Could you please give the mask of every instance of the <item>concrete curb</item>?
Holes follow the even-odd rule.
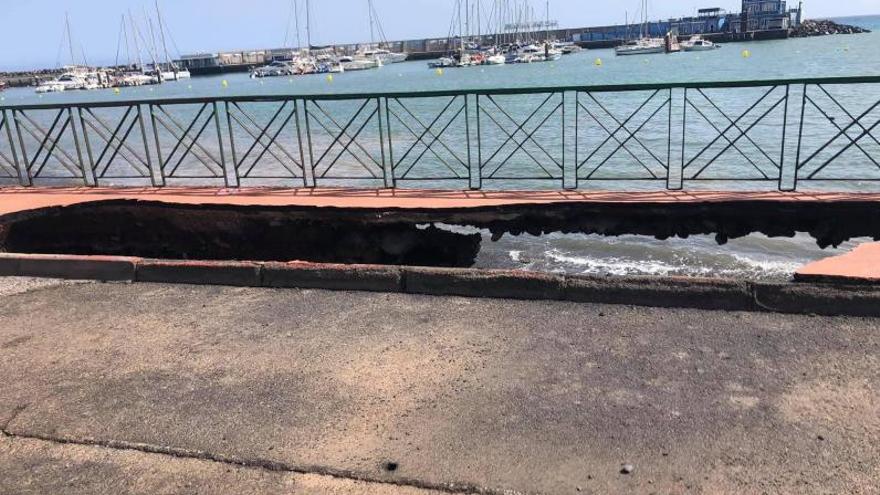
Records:
[[[47,255],[33,254],[0,253],[0,276],[18,276],[44,278],[79,279],[106,281],[134,281],[137,266],[141,259],[131,257]]]
[[[263,263],[262,274],[262,286],[274,288],[308,288],[334,290],[369,291],[382,292],[403,292],[402,276],[400,268],[392,266],[359,265],[351,266],[334,264],[292,263],[270,263]]]
[[[880,317],[880,286],[792,283],[764,283],[723,279],[571,276],[515,271],[301,263],[152,260],[131,257],[7,254],[0,253],[0,276],[21,276],[51,278],[209,285],[389,292],[427,295],[563,301],[657,307],[669,307],[737,311],[754,311],[835,316]]]
[[[137,265],[134,281],[141,282],[170,283],[201,285],[254,286],[258,287],[262,285],[261,273],[262,267],[261,263],[238,262],[184,261],[161,260],[141,260]]]
[[[682,307],[711,310],[746,311],[756,309],[749,282],[736,280],[663,277],[600,277],[566,276],[565,300],[579,302],[618,304],[623,300],[632,305],[654,307]]]

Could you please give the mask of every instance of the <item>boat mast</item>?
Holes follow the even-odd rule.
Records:
[[[75,66],[76,64],[75,56],[75,52],[72,39],[70,22],[69,17],[69,13],[65,12],[65,20],[66,32],[69,46],[69,50],[71,59],[71,64]]]
[[[549,0],[547,0],[546,2],[545,33],[545,42],[549,42],[549,38],[550,38],[549,34],[550,20],[550,4]]]
[[[128,30],[125,17],[125,14],[122,14],[122,27],[125,45],[127,64],[126,69],[130,69],[132,65],[131,51],[130,46],[129,39]]]
[[[306,10],[306,26],[307,40],[308,48],[310,51],[312,42],[311,41],[311,27],[310,4],[310,0],[305,0]]]
[[[159,26],[161,41],[165,57],[165,62],[170,68],[172,64],[170,58],[167,46],[166,38],[165,33],[165,27],[159,6],[158,0],[156,0],[155,5]]]
[[[142,56],[138,40],[138,32],[131,10],[129,10],[129,20],[131,25],[133,38],[138,61],[138,68],[143,74],[144,68]]]
[[[372,0],[367,0],[368,11],[370,26],[370,31],[371,49],[375,42],[375,25],[374,12],[372,2]]]
[[[471,33],[470,24],[470,0],[465,0],[465,31],[468,38],[468,42],[470,42]]]
[[[293,6],[294,18],[297,41],[297,49],[301,50],[302,46],[301,39],[301,33],[299,15],[299,0],[293,0],[292,2]]]
[[[482,45],[482,28],[481,19],[482,21],[481,12],[481,4],[480,0],[476,0],[476,15],[477,31],[476,29],[477,45],[479,49]]]

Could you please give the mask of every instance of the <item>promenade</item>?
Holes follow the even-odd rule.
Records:
[[[390,294],[136,284],[65,283],[0,278],[0,482],[3,494],[46,493],[240,494],[245,493],[372,493],[873,493],[880,478],[880,338],[878,320],[596,305],[541,301],[487,300]]]

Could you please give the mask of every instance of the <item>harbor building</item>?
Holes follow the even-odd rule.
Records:
[[[799,26],[801,19],[802,3],[795,9],[788,9],[786,0],[743,0],[739,19],[733,22],[732,31],[738,33],[784,30]]]

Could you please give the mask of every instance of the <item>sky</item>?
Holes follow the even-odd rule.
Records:
[[[115,62],[119,38],[121,16],[130,10],[137,17],[143,18],[145,9],[153,11],[153,0],[0,0],[3,7],[0,22],[0,71],[52,67],[70,62],[69,50],[65,48],[66,56],[59,57],[63,37],[65,12],[69,13],[78,62],[83,51],[89,64],[109,64]],[[209,52],[277,47],[283,44],[291,10],[291,0],[160,0],[161,9],[177,46],[182,53]],[[454,0],[372,0],[387,36],[391,40],[444,36],[448,33]],[[349,43],[369,41],[370,33],[367,0],[312,0],[313,44]],[[551,18],[558,20],[563,27],[577,27],[623,23],[627,10],[631,15],[638,10],[639,0],[550,0]],[[806,17],[825,17],[868,14],[880,14],[880,0],[805,0]],[[738,12],[739,0],[651,0],[650,17],[656,19],[693,14],[698,7],[719,7]],[[536,9],[543,10],[543,0],[532,0]],[[492,0],[482,0],[485,9],[489,10]]]

